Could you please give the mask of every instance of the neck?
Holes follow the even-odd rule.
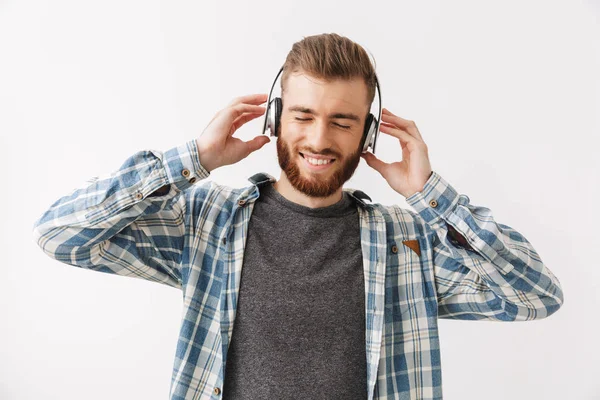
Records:
[[[311,197],[299,191],[292,186],[284,172],[282,171],[279,180],[273,184],[274,189],[288,200],[306,207],[315,208],[326,207],[334,204],[338,202],[342,199],[343,191],[342,186],[333,194],[327,197]]]

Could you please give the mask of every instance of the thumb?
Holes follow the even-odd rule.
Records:
[[[255,151],[258,150],[263,147],[266,143],[270,142],[270,137],[265,135],[260,135],[253,138],[253,139],[246,142],[247,146],[248,154],[250,154]]]
[[[386,171],[389,164],[386,163],[377,158],[373,153],[369,152],[361,153],[361,157],[363,157],[369,166],[374,169],[378,172],[385,178]]]

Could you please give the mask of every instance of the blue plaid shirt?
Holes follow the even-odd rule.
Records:
[[[262,183],[275,180],[267,174],[254,175],[249,186],[240,189],[230,188],[205,179],[210,175],[201,164],[195,139],[164,152],[153,150],[139,151],[128,158],[116,172],[92,178],[55,202],[34,224],[34,238],[44,253],[61,262],[87,269],[154,281],[182,290],[184,309],[170,387],[170,400],[219,399],[222,394],[226,355],[235,319],[242,264],[250,217]],[[546,318],[563,305],[563,294],[560,283],[524,236],[509,226],[495,222],[490,209],[470,204],[468,196],[460,194],[434,170],[421,192],[409,196],[406,201],[415,211],[370,202],[364,192],[343,188],[357,200],[365,281],[367,378],[369,399],[442,399],[442,388],[438,318],[470,320],[520,321]],[[166,185],[171,185],[167,193],[157,195],[153,192]]]

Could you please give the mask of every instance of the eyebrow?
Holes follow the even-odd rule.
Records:
[[[328,118],[337,119],[347,119],[355,121],[360,123],[360,118],[356,114],[350,113],[339,113],[335,113],[329,114]],[[317,116],[320,115],[312,109],[302,106],[292,106],[288,108],[288,111],[293,112],[298,112],[310,114]]]

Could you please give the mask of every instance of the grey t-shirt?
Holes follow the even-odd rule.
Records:
[[[227,356],[223,398],[228,400],[263,399],[358,399],[367,398],[365,328],[365,289],[357,207],[352,197],[345,193],[340,201],[330,206],[318,208],[310,208],[289,201],[276,191],[270,182],[262,187],[251,217],[244,257],[236,315],[232,337]]]

